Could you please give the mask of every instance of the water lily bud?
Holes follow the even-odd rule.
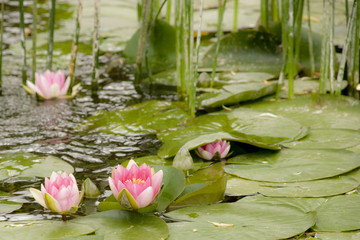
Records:
[[[65,81],[65,73],[62,71],[52,72],[48,70],[43,74],[35,73],[35,85],[31,81],[27,81],[26,85],[23,85],[24,89],[31,94],[37,94],[41,97],[45,99],[60,98],[69,98],[73,97],[77,94],[80,84],[75,85],[72,89],[72,95],[67,95],[71,80],[69,76]]]
[[[197,151],[196,151],[199,156],[200,157],[206,160],[223,159],[229,154],[230,147],[230,143],[225,140],[223,142],[221,139],[217,141],[212,143],[211,143],[198,147]]]
[[[183,147],[182,146],[174,158],[173,163],[173,167],[177,168],[181,170],[189,170],[193,168],[194,166],[193,160],[187,148]]]
[[[45,178],[45,187],[42,183],[41,187],[41,191],[31,188],[29,190],[37,202],[46,208],[54,212],[62,214],[67,214],[76,212],[81,201],[83,197],[84,191],[83,187],[80,194],[79,191],[76,180],[72,174],[69,175],[65,172],[61,174],[59,173],[53,172],[50,178],[51,179]]]
[[[101,194],[99,190],[95,184],[91,181],[92,180],[88,178],[84,181],[85,191],[85,196],[89,198],[95,198],[99,196]]]
[[[109,184],[114,196],[118,201],[124,208],[137,210],[137,209],[146,207],[152,203],[158,194],[162,184],[163,175],[163,171],[161,170],[155,173],[154,169],[144,163],[140,167],[132,160],[130,160],[126,168],[120,165],[115,169],[113,169],[111,178],[109,176]]]

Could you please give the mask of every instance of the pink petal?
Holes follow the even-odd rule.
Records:
[[[152,201],[154,197],[154,191],[152,187],[149,187],[143,191],[137,198],[135,198],[137,203],[138,203],[139,208],[142,208],[148,206]]]
[[[164,171],[160,170],[155,174],[153,175],[151,181],[152,179],[152,185],[154,192],[154,198],[155,196],[158,192],[161,186],[163,177],[163,172]]]
[[[115,184],[113,179],[110,177],[108,178],[110,189],[111,189],[113,194],[116,199],[117,199],[118,196],[120,191],[122,190],[118,190],[118,189]]]
[[[65,82],[61,87],[60,85],[60,96],[65,95],[67,94],[70,84],[71,80],[70,77],[68,77]]]
[[[134,166],[138,167],[138,166],[134,160],[130,160],[126,168],[126,169],[130,170],[132,166]]]

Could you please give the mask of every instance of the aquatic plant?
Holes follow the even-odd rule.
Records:
[[[35,85],[31,81],[27,81],[23,86],[26,91],[31,94],[36,94],[41,97],[45,99],[60,98],[69,98],[73,97],[77,94],[80,84],[75,85],[72,89],[71,95],[67,95],[71,80],[69,76],[65,81],[65,73],[62,71],[52,72],[48,70],[43,74],[37,73],[35,75]]]
[[[128,209],[132,209],[136,210],[140,208],[144,208],[152,203],[158,194],[162,183],[163,175],[162,169],[155,173],[154,170],[144,163],[139,167],[134,160],[130,160],[126,168],[125,168],[120,165],[115,169],[113,169],[111,178],[109,176],[109,184],[113,194],[120,204],[122,206]]]
[[[65,214],[68,214],[76,212],[81,201],[83,197],[84,191],[83,187],[80,194],[75,177],[71,174],[68,175],[66,172],[60,173],[53,172],[49,178],[51,179],[45,178],[45,187],[42,183],[41,187],[41,191],[31,188],[29,190],[37,202],[44,207],[54,212],[59,213],[63,215],[63,219],[66,220]]]
[[[228,156],[230,148],[230,143],[225,140],[224,141],[220,139],[218,141],[211,143],[198,147],[196,153],[202,158],[206,160],[223,159],[227,156]]]

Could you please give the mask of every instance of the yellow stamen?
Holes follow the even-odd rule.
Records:
[[[135,184],[145,183],[145,180],[138,178],[139,179],[133,178],[131,179],[129,179],[125,181],[125,183],[128,182],[133,182],[131,183]]]

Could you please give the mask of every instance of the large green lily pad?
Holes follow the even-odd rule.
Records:
[[[350,231],[360,229],[360,222],[359,218],[360,212],[360,196],[355,194],[351,195],[346,195],[336,196],[329,199],[317,210],[317,221],[315,227],[316,231]]]
[[[360,170],[356,170],[348,174],[319,180],[299,182],[280,183],[264,182],[255,181],[234,177],[228,180],[226,194],[233,195],[239,196],[260,193],[263,195],[273,197],[324,197],[337,195],[345,193],[357,188],[360,184],[359,180],[360,174]]]
[[[168,228],[166,224],[161,218],[151,215],[144,215],[133,211],[115,210],[107,211],[98,213],[84,217],[80,217],[73,220],[70,222],[83,224],[94,228],[99,230],[96,231],[96,235],[103,235],[105,240],[112,239],[155,239],[157,240],[162,238],[166,239],[169,233]]]
[[[356,231],[358,232],[320,232],[316,233],[316,239],[327,240],[359,240],[360,238],[360,232]]]
[[[133,105],[121,110],[117,110],[110,112],[99,111],[96,115],[87,118],[82,124],[78,126],[77,130],[89,130],[96,129],[97,131],[112,134],[128,135],[135,134],[145,134],[156,133],[162,130],[174,128],[189,118],[188,114],[182,107],[184,106],[180,103],[163,101],[156,101],[154,100]]]
[[[22,203],[10,201],[4,200],[5,201],[0,201],[0,214],[3,214],[12,212],[21,208],[22,207]]]
[[[316,217],[314,212],[309,212],[290,204],[272,199],[273,202],[240,201],[233,203],[228,203],[199,206],[184,208],[166,214],[173,218],[184,220],[190,222],[181,222],[169,223],[170,235],[169,239],[238,239],[240,235],[242,239],[279,239],[288,238],[306,231],[309,228],[315,224]]]
[[[279,47],[280,41],[276,36],[264,31],[258,31],[251,29],[245,29],[227,35],[221,40],[219,52],[217,60],[217,71],[247,71],[254,72],[258,71],[263,72],[267,72],[273,74],[277,74],[280,72],[282,64],[282,55]],[[214,44],[205,55],[202,63],[202,67],[209,68],[213,67],[216,44]]]
[[[353,147],[360,144],[360,134],[359,130],[339,129],[322,129],[311,129],[306,137],[296,141],[288,143],[285,143],[282,145],[288,148],[299,149],[345,149]]]
[[[294,119],[304,125],[313,128],[333,128],[352,129],[356,130],[360,129],[360,108],[359,101],[352,98],[343,96],[321,95],[309,95],[298,97],[292,100],[276,101],[263,101],[250,104],[246,106],[257,110],[267,111]]]
[[[6,179],[10,177],[29,178],[38,177],[49,177],[53,171],[63,171],[69,173],[74,173],[74,168],[68,163],[58,158],[53,156],[49,156],[45,158],[37,156],[33,154],[27,153],[7,153],[5,154],[0,154],[0,180]]]
[[[97,227],[92,227],[88,225],[75,223],[71,221],[69,222],[48,220],[44,221],[35,221],[13,222],[0,222],[0,232],[1,230],[0,239],[3,240],[10,240],[8,239],[16,240],[29,239],[29,237],[35,237],[39,240],[44,240],[60,238],[69,237],[74,237],[89,234],[96,231]]]
[[[264,83],[250,83],[238,84],[226,85],[222,87],[219,92],[209,93],[205,93],[201,95],[197,98],[197,105],[203,107],[219,107],[223,105],[231,105],[236,104],[240,102],[258,99],[264,96],[275,93],[277,85],[275,83],[268,82]]]
[[[160,140],[164,142],[159,150],[158,155],[164,158],[174,156],[179,150],[183,146],[190,150],[202,145],[221,139],[236,141],[268,149],[280,149],[279,144],[301,138],[306,135],[307,129],[302,126],[295,121],[265,112],[254,111],[243,108],[238,108],[233,110],[206,114],[187,121],[186,126],[178,128],[177,130],[168,131],[157,135]]]
[[[263,151],[241,155],[228,159],[228,163],[238,163],[225,166],[226,173],[227,172],[243,178],[260,181],[279,182],[293,182],[313,180],[331,177],[340,175],[350,171],[360,166],[360,155],[351,151],[341,150],[295,150],[285,149],[278,152]]]

